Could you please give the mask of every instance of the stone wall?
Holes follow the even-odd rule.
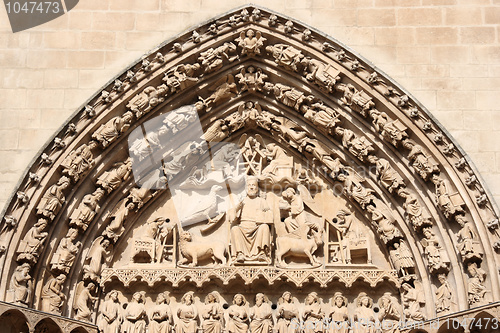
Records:
[[[371,61],[417,98],[438,119],[470,156],[488,185],[496,200],[500,203],[500,108],[497,103],[500,90],[500,0],[254,0],[253,3],[290,16],[329,34]],[[240,0],[82,0],[71,12],[55,20],[30,30],[12,34],[5,11],[0,9],[0,177],[0,207],[4,206],[20,177],[36,153],[74,111],[109,80],[148,50],[193,26],[248,2]]]

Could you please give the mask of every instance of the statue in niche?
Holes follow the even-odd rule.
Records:
[[[341,80],[340,75],[340,71],[336,68],[330,64],[325,63],[316,59],[313,59],[309,57],[304,57],[306,58],[302,58],[301,63],[304,67],[305,76],[307,80],[315,83],[319,86],[324,90],[329,93],[334,92],[336,83]]]
[[[425,296],[423,288],[420,281],[414,281],[415,287],[414,287],[408,282],[403,283],[401,287],[404,291],[402,295],[404,307],[404,314],[407,320],[414,321],[425,321],[425,316],[421,310],[421,306],[425,304]]]
[[[195,304],[194,306],[193,292],[189,292],[185,293],[181,300],[181,304],[179,306],[177,311],[177,315],[178,319],[175,330],[176,333],[190,333],[197,332],[197,320],[198,314]]]
[[[461,227],[457,234],[458,243],[457,247],[461,255],[464,260],[477,259],[482,259],[483,254],[480,248],[480,243],[477,235],[473,228],[472,223],[467,220],[463,215],[459,215],[454,218]]]
[[[134,203],[126,199],[124,199],[117,204],[117,208],[115,208],[111,214],[110,221],[103,233],[103,235],[110,239],[114,242],[116,242],[123,232],[124,230],[123,226],[125,221],[129,214],[135,207]]]
[[[304,56],[301,51],[289,45],[283,44],[276,44],[271,46],[267,46],[266,49],[267,53],[271,54],[277,64],[286,68],[293,71],[298,72],[298,66],[301,62]]]
[[[227,118],[225,119],[217,119],[205,130],[202,138],[209,143],[221,142],[227,137],[228,137],[231,131],[229,126],[230,122]]]
[[[122,332],[131,333],[146,333],[146,321],[147,317],[145,304],[145,292],[135,292],[132,297],[132,299],[124,311],[124,321],[122,325]]]
[[[303,105],[314,101],[314,95],[307,95],[303,92],[296,89],[292,87],[284,85],[280,83],[276,83],[273,88],[273,92],[276,99],[285,105],[291,107],[297,111],[301,111],[303,109]]]
[[[18,262],[26,261],[33,265],[37,262],[40,252],[45,241],[49,233],[44,232],[48,224],[47,220],[41,217],[36,224],[28,231],[24,237],[20,242],[18,248],[16,252],[18,254],[17,259]]]
[[[382,158],[378,158],[372,155],[368,156],[368,161],[376,166],[376,173],[378,181],[391,193],[400,188],[401,187],[406,187],[405,183],[403,179],[395,169],[391,166],[390,162]]]
[[[99,188],[92,193],[85,195],[79,205],[77,209],[73,211],[70,217],[69,225],[72,227],[77,227],[84,231],[86,230],[96,214],[98,213],[100,209],[99,202],[105,194],[104,189]]]
[[[167,243],[171,235],[175,225],[167,218],[159,217],[155,219],[147,221],[143,228],[142,227],[143,232],[141,236],[134,239],[134,251],[131,257],[133,261],[136,261],[136,256],[143,252],[147,253],[148,261],[152,263],[161,263],[167,261],[168,257],[167,249],[171,247]]]
[[[428,180],[430,176],[435,173],[439,173],[439,164],[435,161],[433,157],[428,154],[423,147],[417,144],[411,140],[407,139],[403,141],[403,146],[410,151],[408,155],[408,159],[412,160],[412,165],[418,173],[424,180]]]
[[[202,314],[203,321],[202,328],[204,333],[222,333],[222,321],[224,317],[224,312],[222,307],[220,304],[219,296],[217,292],[210,292],[205,298],[205,303]]]
[[[448,272],[448,266],[443,260],[441,255],[442,249],[439,240],[430,227],[423,228],[423,233],[425,238],[421,240],[421,243],[424,248],[424,252],[427,258],[429,270],[432,273],[444,271]]]
[[[257,261],[266,263],[270,263],[270,247],[271,237],[269,224],[273,223],[272,213],[268,204],[265,199],[259,196],[259,188],[258,179],[254,177],[247,177],[246,197],[240,202],[236,208],[235,220],[238,220],[237,224],[231,227],[231,256],[236,262],[241,263],[246,260]],[[229,223],[236,223],[234,220]]]
[[[65,201],[64,190],[69,186],[70,180],[64,176],[59,179],[57,183],[48,188],[50,189],[45,191],[37,207],[37,214],[46,218],[50,221],[52,221],[58,213]]]
[[[170,297],[169,292],[165,292],[157,294],[156,304],[153,308],[152,312],[149,319],[149,333],[170,333],[173,323],[173,317],[170,306]]]
[[[252,66],[248,66],[246,69],[242,68],[239,73],[235,76],[241,86],[240,92],[248,91],[251,92],[260,91],[260,92],[264,91],[265,84],[269,76],[262,72],[262,68],[257,68],[257,70]]]
[[[196,63],[192,64],[180,64],[174,68],[172,74],[166,72],[163,80],[167,85],[172,93],[188,88],[196,84],[199,80],[199,78],[195,76],[196,72],[201,68],[200,64]]]
[[[343,147],[348,149],[353,155],[363,162],[367,159],[369,155],[375,151],[372,145],[365,136],[358,137],[354,132],[348,129],[339,127],[335,128],[335,135],[342,136],[342,143]]]
[[[380,310],[378,314],[378,319],[380,322],[381,333],[400,333],[399,324],[401,317],[401,307],[396,298],[391,295],[391,293],[384,293],[384,295],[379,299],[378,304]]]
[[[465,214],[463,207],[465,204],[462,198],[459,193],[451,193],[451,186],[448,180],[443,179],[438,176],[439,175],[433,174],[431,180],[435,185],[436,191],[436,201],[439,206],[447,219],[449,219],[458,214]]]
[[[230,56],[230,53],[236,51],[236,46],[232,43],[227,42],[222,45],[216,48],[211,48],[203,52],[200,52],[200,56],[198,57],[198,61],[203,69],[204,73],[208,73],[216,71],[223,67],[224,58],[231,62],[236,60],[240,57],[236,56]]]
[[[87,255],[85,259],[85,263],[86,263],[83,267],[84,279],[89,279],[100,283],[100,278],[103,266],[107,268],[107,265],[110,261],[112,257],[113,246],[111,244],[109,239],[104,238],[100,236],[93,242]]]
[[[297,306],[295,305],[293,297],[289,291],[285,291],[279,299],[277,309],[277,323],[275,328],[277,333],[299,333],[299,328],[297,324],[299,321],[299,312]]]
[[[164,101],[164,97],[167,93],[168,89],[167,85],[163,84],[157,87],[149,86],[136,95],[130,100],[126,106],[130,110],[135,113],[136,117],[139,118],[148,112],[157,105]]]
[[[319,298],[316,292],[312,292],[307,295],[305,302],[303,315],[304,327],[304,333],[310,333],[323,332],[324,330],[323,323],[324,315],[323,311],[321,307]]]
[[[32,289],[32,278],[29,272],[31,267],[28,263],[24,263],[18,266],[17,266],[11,278],[11,287],[14,291],[14,303],[23,306],[27,306],[31,295]]]
[[[121,162],[115,163],[111,169],[103,173],[97,180],[96,185],[106,190],[108,194],[119,187],[121,184],[129,178],[132,170],[132,158],[126,158],[125,162]]]
[[[82,280],[77,287],[74,304],[73,303],[73,308],[76,312],[75,319],[89,322],[93,311],[91,309],[93,305],[99,298],[92,296],[92,293],[96,288],[95,284],[91,282],[86,286],[84,286],[84,282]]]
[[[251,127],[253,128],[257,126],[258,119],[259,119],[262,112],[261,105],[257,102],[255,103],[251,101],[247,101],[242,103],[241,103],[239,107],[238,108],[238,112],[241,116],[244,122],[244,123],[247,127]]]
[[[42,289],[41,298],[41,309],[42,311],[56,314],[61,315],[61,308],[63,304],[66,299],[66,295],[62,291],[63,287],[66,277],[64,274],[61,274],[56,277],[52,277],[44,286]]]
[[[373,304],[373,300],[364,292],[361,292],[358,296],[356,302],[356,308],[353,315],[353,333],[376,333],[375,318],[374,312],[372,308]]]
[[[331,309],[328,315],[328,333],[348,333],[350,324],[349,319],[349,313],[347,308],[348,302],[346,297],[340,292],[335,292],[335,293],[331,300]]]
[[[359,91],[351,83],[345,84],[340,84],[336,85],[336,90],[341,92],[344,94],[340,99],[341,104],[345,105],[358,112],[363,116],[366,117],[369,110],[375,107],[375,104],[370,96],[363,90]]]
[[[389,117],[385,112],[381,112],[375,109],[370,109],[369,113],[373,120],[372,122],[377,132],[379,132],[385,140],[392,143],[396,147],[398,147],[399,143],[404,139],[408,137],[407,132],[406,134],[407,127],[403,125],[399,119],[394,120]]]
[[[185,106],[178,108],[167,113],[166,114],[163,120],[163,124],[169,129],[172,134],[176,134],[186,128],[191,123],[199,119],[195,108],[191,106]]]
[[[484,282],[486,278],[486,272],[478,266],[477,262],[470,262],[467,267],[467,271],[470,276],[467,285],[469,306],[476,306],[481,305],[486,303],[485,299],[485,295],[488,291],[485,287]]]
[[[87,144],[83,144],[78,148],[70,153],[61,163],[62,173],[72,179],[76,183],[84,173],[94,166],[95,162],[94,157],[92,150],[97,147],[97,141],[91,141]]]
[[[414,229],[418,230],[423,227],[432,225],[432,221],[428,213],[424,210],[419,201],[416,194],[412,191],[405,188],[401,188],[397,191],[399,196],[405,199],[403,206],[406,212],[406,221],[413,225]]]
[[[227,326],[227,331],[230,333],[248,333],[248,325],[249,315],[247,309],[247,302],[245,298],[242,294],[235,294],[233,298],[233,304],[228,308],[228,312],[229,320]]]
[[[177,263],[180,265],[186,265],[190,260],[189,266],[194,267],[198,266],[198,260],[211,258],[214,265],[226,265],[226,245],[224,242],[215,240],[211,241],[199,241],[193,242],[191,234],[186,231],[181,231],[179,237],[179,250],[183,258]]]
[[[99,315],[96,323],[101,333],[119,333],[120,331],[121,324],[123,320],[122,315],[122,308],[118,298],[118,292],[115,290],[111,290],[113,291],[108,292],[103,303],[102,303]]]
[[[261,48],[263,47],[264,43],[267,39],[263,37],[260,31],[256,31],[255,33],[253,29],[248,29],[246,32],[242,31],[239,37],[235,40],[242,49],[241,55],[246,55],[250,56],[261,55]]]
[[[51,271],[57,271],[62,272],[68,274],[75,259],[77,254],[80,250],[81,246],[82,245],[80,241],[75,242],[78,235],[78,229],[70,228],[67,233],[65,237],[61,240],[52,258],[51,263]]]
[[[389,251],[391,260],[393,264],[395,269],[404,277],[415,273],[415,264],[413,258],[413,254],[404,240],[400,240],[399,242],[394,242],[391,249]]]
[[[171,133],[171,130],[166,126],[161,126],[158,131],[148,132],[144,137],[136,139],[132,144],[129,149],[130,152],[140,161],[141,161],[153,154],[155,151],[159,151],[163,148],[162,144],[166,142],[167,135]]]
[[[126,112],[121,116],[114,117],[104,124],[103,124],[92,134],[92,138],[100,143],[103,148],[105,148],[119,137],[119,135],[127,131],[134,117],[133,112]]]
[[[335,178],[344,170],[344,165],[340,161],[338,157],[332,157],[332,155],[335,156],[335,154],[332,150],[328,150],[323,147],[321,143],[316,140],[311,140],[305,147],[305,151],[313,155],[313,162],[315,162],[314,158],[326,168],[324,171],[329,173],[330,177]]]
[[[364,210],[369,205],[373,205],[373,200],[375,200],[374,191],[363,186],[364,178],[363,178],[351,168],[346,168],[347,172],[339,173],[336,178],[343,183],[343,188],[345,193],[347,197],[352,199],[358,203]]]
[[[441,284],[435,292],[436,298],[436,313],[438,313],[450,311],[452,303],[453,294],[453,290],[449,283],[445,274],[438,274],[438,279]]]
[[[255,297],[255,304],[250,310],[250,333],[271,333],[273,325],[272,314],[271,306],[269,305],[267,297],[262,293],[257,293]]]
[[[374,205],[367,205],[366,207],[367,211],[371,213],[371,222],[372,224],[380,235],[382,240],[385,244],[389,244],[399,239],[403,238],[403,235],[395,225],[396,219],[390,214],[388,209],[383,209],[379,208]]]
[[[235,84],[233,75],[230,74],[224,77],[223,77],[213,84],[211,88],[209,88],[210,91],[214,91],[210,96],[205,99],[199,96],[200,101],[195,104],[196,110],[201,110],[205,109],[206,112],[208,112],[216,105],[226,101],[232,98],[238,94],[237,86]]]
[[[332,133],[333,129],[340,123],[340,116],[338,112],[327,106],[322,103],[315,103],[310,107],[303,104],[301,111],[304,112],[304,118],[310,120],[313,124],[322,128],[328,133]]]

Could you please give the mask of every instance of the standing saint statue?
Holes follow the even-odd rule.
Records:
[[[102,305],[100,310],[100,314],[97,319],[97,325],[101,333],[120,333],[120,328],[122,320],[123,320],[121,312],[122,308],[118,298],[118,292],[115,290],[111,290],[106,296],[105,301]]]

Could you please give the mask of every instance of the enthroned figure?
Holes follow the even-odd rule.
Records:
[[[278,333],[295,333],[299,332],[299,325],[293,325],[299,322],[299,312],[297,307],[294,303],[291,293],[289,291],[285,291],[278,301],[277,314],[277,324],[275,328]],[[292,324],[292,320],[296,322]]]
[[[154,307],[150,317],[149,326],[149,333],[170,333],[173,322],[173,318],[171,310],[169,304],[169,295],[168,291],[163,293],[159,293],[156,300],[156,304]]]

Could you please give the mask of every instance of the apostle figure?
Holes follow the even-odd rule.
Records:
[[[252,307],[250,315],[251,320],[250,325],[250,333],[270,333],[272,330],[272,313],[271,308],[267,301],[267,297],[262,293],[258,293],[255,297],[255,305]]]
[[[347,305],[347,297],[343,296],[341,292],[336,292],[331,300],[332,307],[328,316],[328,333],[347,333],[349,330],[349,319]]]
[[[145,333],[146,329],[146,309],[144,303],[145,292],[134,292],[132,299],[125,310],[124,318],[125,320],[122,327],[122,333]]]
[[[31,281],[31,277],[29,274],[30,266],[28,263],[24,263],[16,268],[16,269],[12,276],[11,281],[11,285],[14,290],[14,301],[15,303],[23,306],[27,306],[31,293],[32,282]]]
[[[211,292],[206,296],[205,301],[205,306],[202,315],[203,319],[204,319],[202,327],[204,333],[222,333],[222,320],[224,315],[223,310],[219,302],[219,298],[216,292]]]
[[[304,324],[304,333],[310,333],[323,332],[323,319],[324,315],[323,311],[319,302],[319,298],[316,292],[310,292],[306,298],[305,303],[303,316]]]
[[[99,317],[97,319],[97,325],[101,333],[120,333],[120,329],[121,323],[123,319],[121,313],[122,308],[118,298],[118,292],[115,290],[111,290],[106,296],[104,303],[102,304]]]
[[[353,318],[353,333],[375,333],[375,318],[373,308],[372,310],[373,301],[365,292],[361,292],[358,297],[356,303],[357,306],[354,313]]]
[[[246,301],[245,297],[241,294],[236,294],[233,298],[233,304],[228,308],[229,321],[227,327],[227,331],[230,333],[247,333],[248,329],[248,314]]]
[[[150,317],[149,328],[149,333],[170,333],[171,329],[171,326],[173,322],[173,318],[171,310],[169,305],[170,301],[168,291],[163,293],[159,293],[156,300],[156,304],[154,307]]]
[[[198,313],[196,308],[194,304],[193,292],[188,292],[182,297],[181,302],[182,304],[178,307],[177,314],[178,319],[176,327],[176,333],[197,333],[197,321]]]
[[[293,302],[292,296],[290,292],[285,291],[278,301],[277,314],[277,319],[278,317],[276,328],[277,333],[299,333],[299,313],[297,307]]]

